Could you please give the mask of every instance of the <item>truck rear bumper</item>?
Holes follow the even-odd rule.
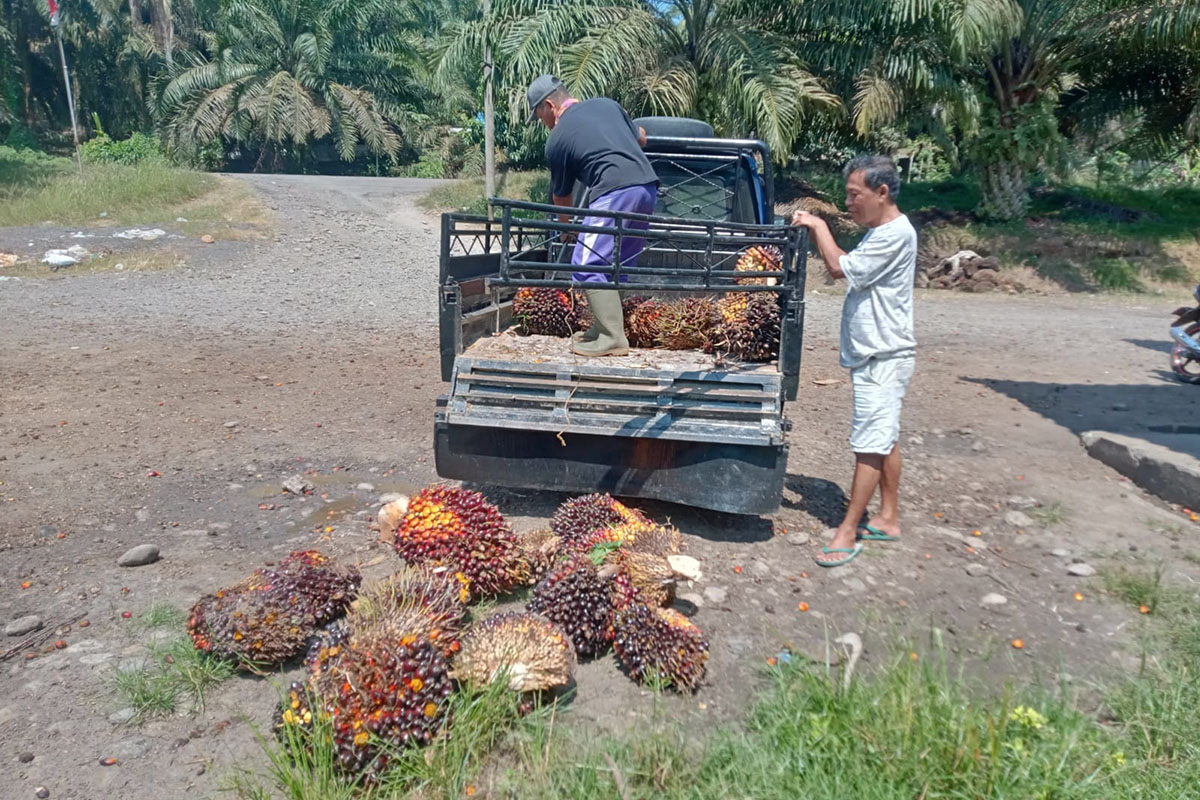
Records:
[[[607,492],[616,496],[650,498],[736,514],[769,514],[778,509],[786,474],[788,445],[753,445],[614,436],[491,428],[451,424],[439,418],[435,425],[435,453],[437,474],[444,478],[512,487],[583,493]]]

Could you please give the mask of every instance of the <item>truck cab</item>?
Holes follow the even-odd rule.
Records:
[[[586,232],[579,223],[557,222],[558,207],[494,198],[492,218],[443,214],[439,298],[442,376],[450,384],[435,413],[435,453],[438,476],[483,484],[656,499],[733,513],[758,514],[774,512],[782,496],[788,451],[784,404],[797,396],[802,337],[807,240],[805,230],[776,224],[771,159],[766,144],[753,140],[716,138],[703,122],[651,118],[636,121],[647,130],[646,152],[661,182],[657,207],[648,218],[647,246],[636,267],[613,269],[625,294],[711,295],[743,291],[770,291],[779,297],[781,320],[778,358],[768,363],[740,363],[696,351],[633,350],[629,356],[589,359],[572,356],[567,340],[516,336],[511,332],[513,295],[524,285],[572,288],[566,232]],[[782,264],[766,286],[742,286],[734,267],[740,255],[752,246],[770,246],[781,252]],[[585,208],[570,210],[580,219]]]

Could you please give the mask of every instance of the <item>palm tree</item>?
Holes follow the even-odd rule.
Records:
[[[448,28],[438,60],[438,75],[444,85],[465,72],[477,74],[482,52],[490,44],[496,56],[497,79],[508,94],[516,117],[526,83],[539,73],[554,72],[579,96],[610,95],[636,113],[702,117],[724,134],[760,136],[781,156],[789,152],[807,113],[835,110],[840,102],[801,63],[790,41],[762,24],[736,0],[493,0],[489,13]]]
[[[156,112],[170,141],[193,148],[218,139],[302,152],[320,140],[331,138],[343,160],[353,160],[361,143],[374,156],[394,159],[403,145],[399,125],[411,109],[409,102],[428,93],[422,86],[423,57],[404,7],[388,0],[232,0],[221,9],[207,58],[194,58],[191,63],[176,67],[157,100]]]
[[[1195,0],[895,0],[820,0],[814,3],[782,4],[773,24],[796,39],[802,55],[815,65],[855,82],[853,114],[859,133],[896,120],[904,111],[956,127],[979,175],[982,189],[981,215],[1001,219],[1022,217],[1028,207],[1030,170],[1044,165],[1060,142],[1057,115],[1060,97],[1089,65],[1138,48],[1145,56],[1182,43],[1195,47],[1200,26],[1200,4]]]

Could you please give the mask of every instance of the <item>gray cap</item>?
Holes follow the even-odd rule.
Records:
[[[534,121],[537,106],[555,92],[565,88],[565,84],[553,75],[543,74],[534,79],[529,86],[527,92],[527,100],[529,105],[530,121]]]

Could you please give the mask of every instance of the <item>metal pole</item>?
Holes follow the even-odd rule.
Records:
[[[485,39],[483,58],[484,62],[484,76],[485,88],[484,105],[485,127],[485,193],[488,200],[495,196],[495,127],[493,93],[493,75],[492,50],[490,44],[490,39]],[[490,0],[483,0],[482,6],[485,22],[490,11]],[[489,218],[492,218],[492,211],[489,203]],[[485,33],[485,37],[491,34]]]
[[[82,164],[77,120],[73,96],[61,33],[61,29],[56,20],[54,25],[63,73],[64,84],[66,91],[75,151],[78,167],[82,174]]]

